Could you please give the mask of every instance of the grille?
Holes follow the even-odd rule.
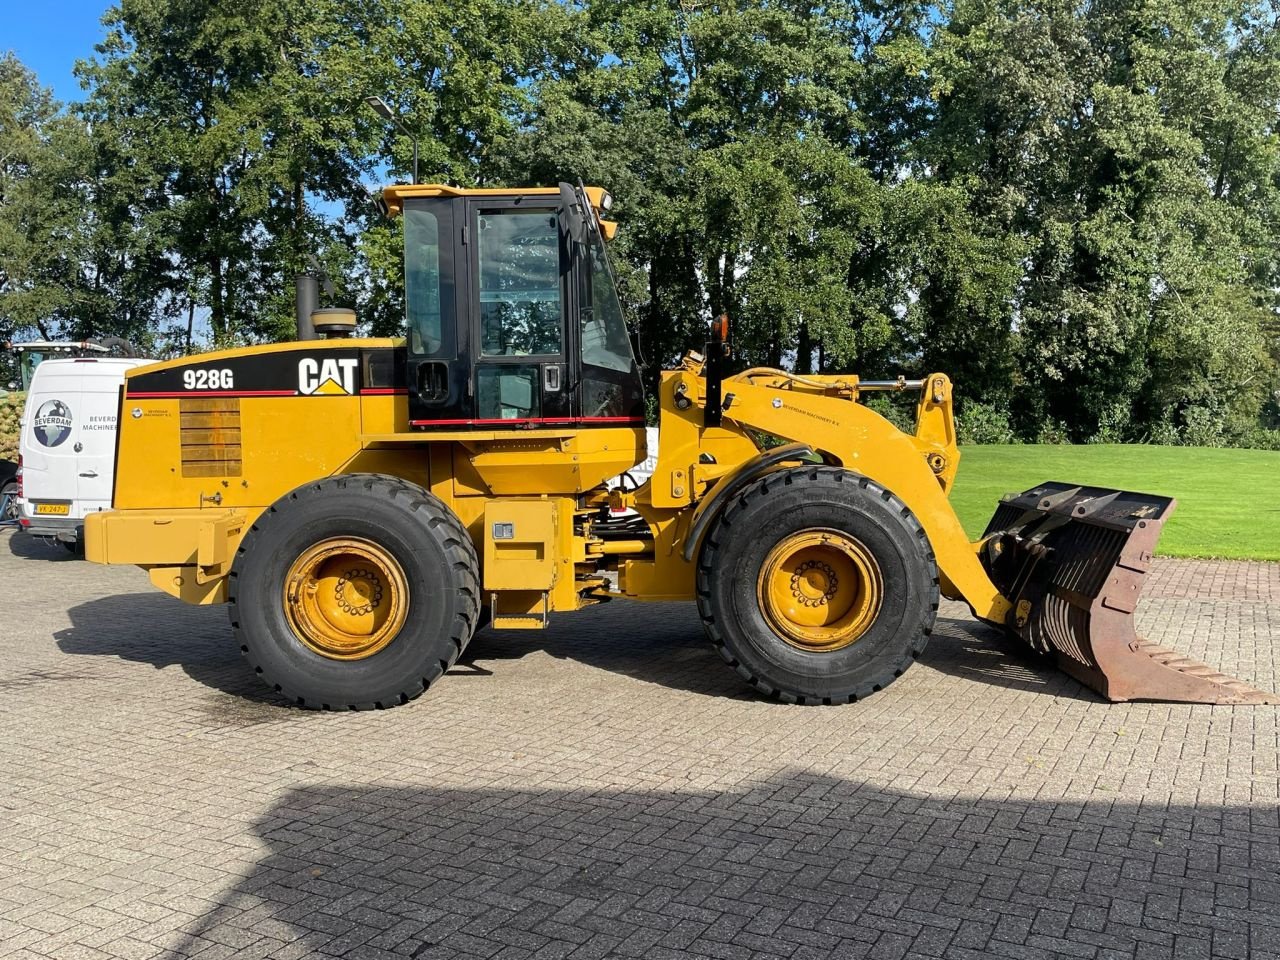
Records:
[[[1048,639],[1048,645],[1087,667],[1098,666],[1085,651],[1093,649],[1089,646],[1090,624],[1090,613],[1051,593],[1045,596],[1040,607],[1033,616],[1034,620],[1028,635],[1036,639],[1033,645],[1047,653],[1043,640]]]
[[[239,477],[242,469],[241,455],[240,398],[196,398],[180,400],[180,432],[182,476],[194,478],[205,477]]]

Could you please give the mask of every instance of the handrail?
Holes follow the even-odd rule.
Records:
[[[757,376],[775,376],[818,389],[826,390],[851,386],[843,381],[825,382],[811,379],[807,377],[776,368],[768,367],[754,367],[733,376],[731,380],[750,380]],[[908,380],[903,375],[893,380],[858,381],[855,388],[860,391],[873,392],[904,391],[908,390],[917,391],[924,389],[926,381],[922,379]]]

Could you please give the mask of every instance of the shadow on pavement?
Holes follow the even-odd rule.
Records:
[[[644,604],[620,602],[557,618],[546,632],[479,632],[469,645],[459,665],[485,674],[502,668],[493,662],[520,658],[539,651],[646,681],[695,692],[745,699],[757,697],[720,658],[707,640],[693,603]],[[939,617],[933,636],[918,664],[942,673],[995,686],[1092,701],[1100,699],[1032,651],[1004,638],[996,629],[968,618]]]
[[[1105,700],[1057,668],[1048,657],[1042,656],[1017,639],[1005,636],[996,628],[973,619],[939,616],[929,648],[920,662],[949,675],[1010,689],[1031,691],[1053,696],[1101,703]]]
[[[83,559],[77,557],[75,553],[60,544],[44,541],[20,530],[11,528],[6,539],[10,555],[21,559],[60,562],[72,562]]]
[[[1277,820],[1275,808],[1136,805],[1101,797],[1095,801],[974,800],[949,796],[919,796],[828,777],[784,771],[764,782],[729,792],[666,790],[534,790],[331,787],[293,788],[253,828],[266,853],[209,912],[182,930],[166,956],[223,955],[229,945],[255,956],[403,956],[420,958],[615,956],[690,957],[1126,957],[1274,956],[1280,945]]]
[[[486,628],[475,635],[450,677],[468,671],[501,672],[503,660],[519,660],[538,651],[646,682],[708,695],[751,700],[756,696],[722,660],[707,641],[693,603],[645,603],[614,601],[566,615],[554,615],[550,627],[543,631],[496,631]]]
[[[111,656],[161,669],[176,666],[200,684],[245,700],[287,706],[287,702],[270,691],[251,670],[235,644],[225,607],[201,607],[188,605],[158,592],[113,595],[85,602],[69,609],[71,626],[54,634],[58,649],[72,655]]]
[[[757,696],[709,645],[692,603],[646,604],[618,602],[555,618],[547,631],[479,631],[448,676],[463,682],[481,682],[502,670],[502,661],[520,659],[539,651],[646,682],[706,695],[751,700]],[[160,668],[178,666],[199,683],[222,692],[261,703],[286,704],[254,675],[236,647],[224,607],[191,607],[160,593],[138,593],[97,598],[70,608],[71,627],[56,634],[57,646],[68,654],[114,656]],[[918,666],[992,685],[1085,699],[1092,695],[1048,665],[1010,648],[994,630],[969,620],[942,618]]]

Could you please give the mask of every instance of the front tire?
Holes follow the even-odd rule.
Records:
[[[883,688],[903,673],[924,650],[936,618],[939,592],[935,559],[922,526],[900,500],[867,478],[833,467],[806,467],[775,471],[754,482],[725,507],[703,542],[697,570],[697,604],[708,635],[725,660],[758,691],[790,703],[830,704],[855,701]]]
[[[473,634],[478,619],[480,591],[476,552],[466,529],[444,503],[420,487],[394,477],[360,474],[328,478],[293,491],[263,513],[241,543],[229,580],[230,617],[242,652],[269,687],[299,706],[316,709],[362,709],[391,707],[416,698],[452,666]]]

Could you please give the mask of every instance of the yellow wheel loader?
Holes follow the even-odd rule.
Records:
[[[380,202],[404,224],[407,335],[402,339],[354,339],[352,311],[315,309],[315,281],[299,286],[300,341],[199,355],[129,371],[121,396],[113,509],[88,518],[88,559],[144,567],[156,586],[191,604],[227,603],[236,638],[251,667],[276,691],[302,707],[334,709],[389,707],[417,697],[452,666],[482,621],[499,630],[544,628],[552,615],[615,599],[695,601],[714,647],[745,681],[766,696],[805,705],[853,702],[893,682],[925,650],[941,596],[965,601],[976,616],[1021,638],[1107,698],[1229,703],[1268,702],[1269,696],[1136,638],[1131,617],[1161,526],[1175,505],[1170,498],[1050,483],[1004,501],[981,540],[971,544],[947,500],[959,463],[947,375],[870,382],[853,375],[802,376],[762,367],[732,373],[727,320],[714,322],[710,342],[660,378],[657,468],[640,484],[626,472],[646,457],[644,397],[606,253],[611,197],[599,188],[465,189],[419,184],[386,188]],[[861,402],[869,393],[888,390],[918,394],[915,433],[903,433]]]

